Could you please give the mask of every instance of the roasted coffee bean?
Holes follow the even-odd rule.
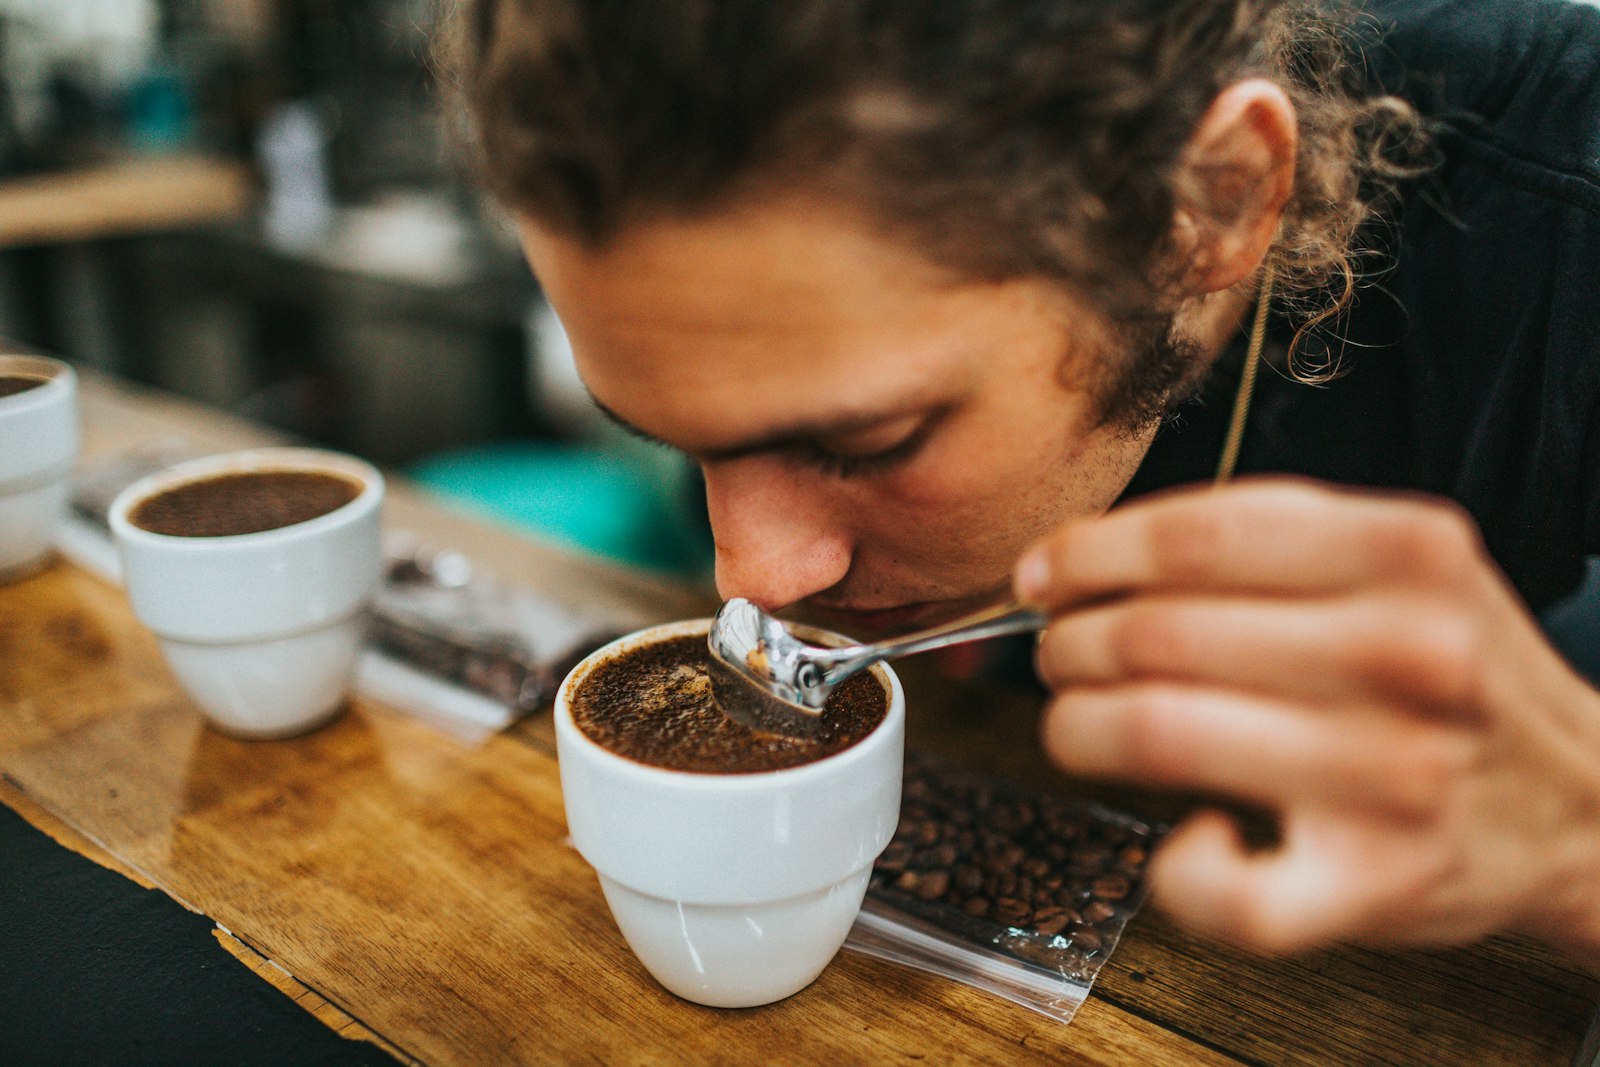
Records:
[[[904,870],[911,858],[912,850],[910,845],[901,841],[896,841],[891,843],[877,861],[877,867],[885,871],[896,872]]]
[[[1054,909],[1056,913],[1046,918],[1041,918],[1042,913],[1035,913],[1033,928],[1040,935],[1051,937],[1061,934],[1072,922],[1069,912],[1059,909]]]
[[[1089,844],[1077,849],[1074,855],[1074,862],[1093,867],[1103,868],[1109,865],[1112,855],[1110,848],[1097,844]]]
[[[1108,874],[1096,879],[1090,889],[1097,898],[1107,901],[1118,901],[1124,899],[1128,894],[1131,888],[1129,880],[1124,874]]]
[[[1008,945],[1009,950],[1048,968],[1056,969],[1060,968],[1059,950],[1054,946],[1046,942],[1031,940],[1024,940],[1019,943]]]
[[[922,875],[917,885],[913,891],[922,899],[931,901],[945,895],[949,888],[951,879],[948,871],[936,870]]]
[[[1083,957],[1102,954],[1109,937],[1103,928],[1119,915],[1115,902],[1131,896],[1149,856],[1145,834],[1091,815],[1059,798],[1006,795],[974,780],[954,775],[944,777],[908,762],[905,803],[895,839],[874,867],[870,882],[877,891],[903,894],[926,907],[958,909],[973,923],[970,933],[986,940],[985,928],[1014,927],[1021,936],[1006,935],[995,942],[1003,951],[1053,967],[1079,967]]]
[[[1087,953],[1098,951],[1103,946],[1103,939],[1101,934],[1091,926],[1077,926],[1070,928],[1068,934],[1073,946]]]
[[[995,900],[993,907],[993,913],[998,920],[1012,926],[1023,926],[1032,918],[1032,909],[1026,902],[1009,897],[1005,897]]]
[[[1082,910],[1082,916],[1087,922],[1098,924],[1110,919],[1115,913],[1115,908],[1110,904],[1101,900],[1095,900],[1086,905]]]
[[[1070,879],[1080,882],[1087,882],[1097,877],[1103,872],[1103,868],[1100,864],[1084,861],[1075,857],[1062,866],[1063,873]]]

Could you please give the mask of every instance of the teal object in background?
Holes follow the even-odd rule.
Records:
[[[517,442],[477,447],[434,455],[414,465],[408,473],[421,487],[464,509],[536,535],[631,565],[698,579],[708,576],[713,553],[693,472],[680,457],[651,447],[609,447],[537,442]]]

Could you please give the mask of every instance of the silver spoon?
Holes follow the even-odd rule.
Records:
[[[726,715],[754,729],[801,738],[813,736],[820,727],[822,707],[840,682],[880,661],[975,640],[1040,630],[1048,623],[1046,614],[1012,603],[974,613],[940,625],[881,642],[828,647],[803,640],[791,634],[782,622],[742,597],[727,601],[716,615],[708,634],[710,682],[715,700]]]

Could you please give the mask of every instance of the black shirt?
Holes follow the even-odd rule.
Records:
[[[1342,339],[1343,376],[1323,388],[1300,385],[1263,367],[1241,452],[1238,472],[1297,473],[1341,483],[1420,490],[1456,499],[1476,517],[1490,551],[1531,606],[1544,607],[1580,584],[1586,554],[1600,553],[1600,9],[1559,0],[1366,0],[1365,69],[1372,90],[1403,96],[1433,121],[1442,166],[1411,184],[1383,239],[1394,255],[1394,268],[1362,291],[1334,332]],[[1241,345],[1223,357],[1199,397],[1163,428],[1125,496],[1210,477],[1220,453],[1242,360]],[[1279,345],[1290,336],[1283,323],[1273,323]]]

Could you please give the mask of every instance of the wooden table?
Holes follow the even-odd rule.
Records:
[[[1579,1048],[1598,983],[1540,947],[1514,938],[1449,952],[1335,950],[1292,961],[1261,960],[1191,938],[1150,912],[1138,916],[1070,1027],[945,980],[843,953],[813,986],[776,1006],[731,1012],[701,1008],[667,995],[635,962],[609,918],[593,874],[567,844],[548,712],[474,748],[364,700],[336,725],[292,742],[240,743],[203,728],[117,590],[65,564],[0,592],[0,799],[68,845],[173,896],[230,931],[218,939],[337,1029],[368,1035],[403,1058],[428,1063],[842,1063],[889,1062],[1221,1064],[1240,1063],[1567,1064]],[[461,548],[499,575],[567,598],[624,600],[661,619],[704,612],[706,593],[667,586],[452,514],[397,484],[386,520]],[[1036,754],[1033,701],[1018,693],[959,685],[909,671],[910,743],[1018,779],[1062,786]],[[91,378],[83,388],[90,456],[178,432],[203,449],[262,443],[268,434],[201,408]]]
[[[200,156],[184,155],[126,159],[101,165],[48,174],[15,178],[0,182],[0,249],[101,238],[230,220],[244,214],[253,192],[248,169],[242,163]]]

